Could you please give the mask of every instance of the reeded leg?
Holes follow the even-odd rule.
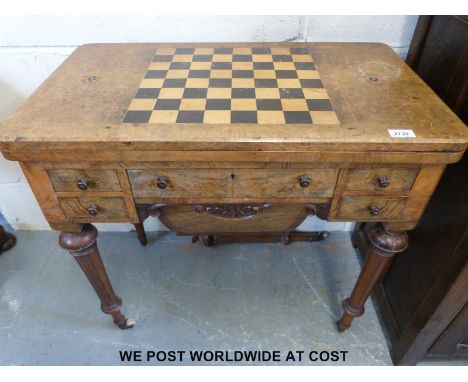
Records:
[[[112,315],[113,321],[119,328],[124,329],[130,328],[134,325],[134,321],[125,318],[120,310],[122,303],[121,299],[115,294],[101,259],[97,245],[97,230],[92,224],[84,224],[80,233],[70,233],[62,232],[59,237],[59,243],[62,248],[68,250],[78,263],[92,285],[101,302],[101,308],[104,313]]]
[[[408,234],[404,231],[388,231],[383,224],[379,224],[368,232],[370,244],[364,265],[353,290],[350,297],[344,300],[343,305],[344,312],[340,320],[337,322],[338,330],[342,332],[349,328],[353,319],[362,316],[364,312],[364,305],[372,290],[386,272],[396,254],[406,249],[408,245]]]
[[[0,254],[12,248],[16,243],[16,237],[13,235],[9,233],[4,230],[3,226],[0,225]]]
[[[146,246],[147,244],[147,238],[143,223],[135,223],[134,226],[136,230],[137,236],[142,246]]]

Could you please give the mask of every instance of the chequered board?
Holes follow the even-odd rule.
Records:
[[[125,115],[123,123],[185,123],[230,124],[240,123],[255,124],[340,124],[313,61],[310,51],[306,48],[244,48],[178,48],[162,47],[157,49],[150,65]]]

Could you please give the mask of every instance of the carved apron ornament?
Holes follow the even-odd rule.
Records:
[[[242,219],[249,218],[266,209],[271,208],[271,203],[263,203],[259,204],[253,204],[249,205],[243,204],[219,205],[193,205],[195,211],[200,214],[206,213],[213,216],[226,219]]]

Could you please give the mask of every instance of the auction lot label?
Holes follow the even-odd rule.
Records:
[[[295,350],[284,351],[276,350],[235,350],[231,351],[211,350],[192,350],[188,351],[184,350],[148,350],[144,351],[138,350],[119,350],[119,358],[122,363],[144,363],[148,364],[169,363],[198,363],[202,364],[231,363],[259,363],[263,364],[267,363],[302,363],[318,362],[331,363],[338,362],[342,363],[347,361],[348,350],[307,350],[309,351]]]

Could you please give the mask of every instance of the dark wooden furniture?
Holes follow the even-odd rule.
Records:
[[[4,228],[0,224],[0,255],[4,252],[12,248],[16,243],[16,237],[10,233],[6,232]]]
[[[78,262],[100,298],[102,311],[112,315],[115,325],[126,329],[134,324],[121,314],[121,299],[114,293],[97,248],[97,232],[91,222],[130,222],[135,224],[141,241],[146,242],[142,222],[150,216],[158,216],[165,225],[180,234],[201,237],[234,233],[253,236],[263,233],[284,237],[310,214],[331,221],[377,222],[368,235],[371,244],[366,261],[350,298],[343,303],[344,313],[338,323],[339,330],[348,329],[354,317],[362,316],[366,299],[397,253],[407,247],[407,231],[415,227],[447,164],[459,161],[468,145],[468,134],[464,125],[389,47],[381,44],[351,43],[244,43],[240,44],[107,44],[82,46],[3,124],[0,148],[7,159],[19,161],[44,214],[52,228],[61,231],[59,242]],[[389,129],[410,130],[415,135],[391,136]]]
[[[395,261],[386,276],[373,295],[379,309],[382,321],[389,334],[391,354],[395,364],[403,365],[414,364],[423,359],[447,359],[468,358],[468,154],[459,163],[448,166],[425,212],[416,228],[409,232],[410,245]],[[468,123],[468,18],[460,16],[422,16],[419,20],[408,56],[408,63],[461,118]],[[355,230],[354,239],[363,254],[367,250],[364,235],[366,228],[360,226]]]

